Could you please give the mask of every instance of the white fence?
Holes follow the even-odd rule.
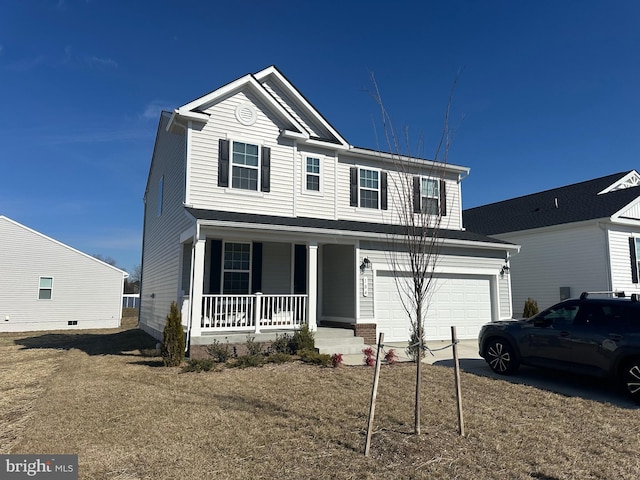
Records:
[[[140,301],[140,294],[123,294],[122,303],[123,308],[133,308],[137,309],[139,307]]]

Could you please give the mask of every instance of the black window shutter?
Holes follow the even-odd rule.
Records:
[[[380,185],[381,189],[380,193],[381,197],[381,208],[382,210],[386,210],[388,209],[387,200],[387,172],[381,172],[381,180]]]
[[[263,244],[258,242],[254,242],[253,245],[252,270],[251,293],[256,293],[262,291],[262,266],[263,248]]]
[[[421,213],[421,177],[417,176],[413,176],[413,209],[414,213]]]
[[[294,256],[294,294],[307,294],[307,258],[306,245],[295,245]]]
[[[221,288],[222,260],[222,240],[217,240],[215,239],[211,241],[210,268],[210,292],[213,294],[218,294],[222,293]]]
[[[350,206],[358,207],[358,171],[357,167],[350,167]]]
[[[634,236],[629,238],[630,255],[631,261],[631,265],[632,283],[638,283],[638,271],[635,240]]]
[[[223,187],[229,187],[229,140],[219,139],[219,147],[218,170],[218,186]]]
[[[440,180],[440,213],[442,216],[446,216],[447,214],[446,191],[446,185],[444,180]]]
[[[270,192],[270,148],[262,146],[261,151],[262,158],[261,175],[261,191],[266,192]]]

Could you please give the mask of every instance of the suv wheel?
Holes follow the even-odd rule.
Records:
[[[640,404],[640,359],[634,359],[626,364],[622,372],[623,384],[626,392],[635,402]]]
[[[515,373],[519,366],[518,360],[516,359],[514,350],[508,341],[500,338],[491,338],[488,342],[485,348],[485,358],[491,369],[496,373],[503,375],[507,375]]]

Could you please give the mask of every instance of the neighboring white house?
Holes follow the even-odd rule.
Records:
[[[536,301],[541,309],[569,297],[578,297],[582,291],[624,291],[628,294],[640,292],[638,265],[640,258],[640,174],[632,170],[504,201],[465,210],[463,215],[465,226],[472,230],[521,245],[521,251],[510,261],[513,296],[513,309],[518,317],[522,314],[525,301],[529,296]]]
[[[122,296],[124,281],[127,273],[20,224],[4,216],[0,216],[0,332],[73,329],[110,328],[119,326],[122,315]]]
[[[191,343],[206,343],[216,334],[293,329],[306,322],[314,330],[318,325],[348,327],[371,342],[382,331],[386,341],[408,341],[410,325],[398,295],[390,260],[391,240],[403,241],[398,210],[430,207],[442,212],[442,250],[436,270],[437,281],[430,304],[426,327],[427,339],[448,339],[455,324],[460,338],[475,338],[482,323],[511,317],[509,274],[501,273],[507,258],[519,248],[514,245],[463,230],[461,208],[461,183],[469,168],[414,158],[407,160],[417,191],[410,205],[402,205],[393,186],[403,178],[392,155],[351,146],[274,66],[242,77],[171,112],[161,113],[145,194],[140,327],[159,339],[172,301],[180,303]]]

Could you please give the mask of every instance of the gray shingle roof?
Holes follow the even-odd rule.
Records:
[[[493,235],[530,229],[610,217],[621,209],[640,196],[640,186],[627,188],[597,195],[632,171],[626,171],[566,186],[469,209],[463,211],[463,224],[468,230],[487,235]]]
[[[197,219],[227,222],[237,222],[262,225],[271,225],[291,227],[320,229],[331,231],[338,231],[361,232],[379,234],[383,238],[387,235],[402,235],[404,231],[402,225],[394,225],[354,221],[321,219],[300,217],[284,217],[198,209],[185,207],[188,213]],[[498,245],[512,245],[507,242],[476,233],[465,231],[440,229],[439,233],[440,238],[458,240],[491,243]]]

